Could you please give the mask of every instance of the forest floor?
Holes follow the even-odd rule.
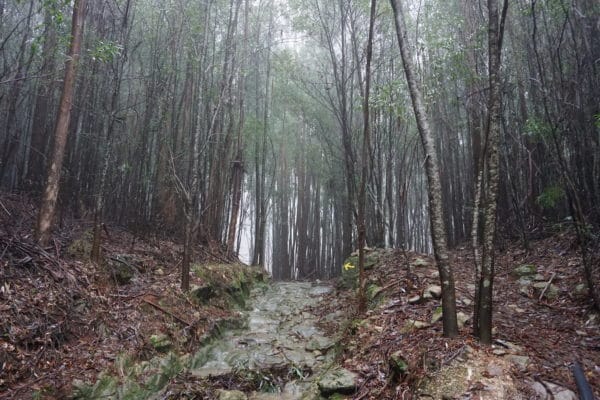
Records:
[[[159,334],[173,339],[170,347],[181,353],[195,349],[217,326],[220,321],[237,318],[237,313],[217,298],[209,304],[198,305],[179,290],[181,246],[169,240],[153,236],[141,237],[117,227],[106,227],[103,232],[102,252],[109,265],[97,266],[89,262],[91,226],[88,222],[66,218],[46,250],[34,245],[31,234],[36,215],[35,203],[24,196],[3,194],[0,198],[0,399],[65,398],[71,393],[73,380],[94,382],[102,371],[118,373],[118,360],[125,355],[148,360],[159,352],[152,342]],[[196,260],[206,264],[231,263],[215,251],[197,248]],[[202,279],[192,274],[192,285],[202,285]],[[131,271],[123,276],[119,268],[124,265]],[[126,279],[128,284],[118,284],[121,279]]]
[[[311,311],[322,315],[321,329],[338,335],[341,322],[325,318],[337,312],[352,317],[344,326],[338,362],[358,375],[358,387],[353,399],[501,399],[551,399],[543,393],[551,389],[555,399],[569,399],[558,393],[562,388],[577,392],[569,367],[575,359],[581,363],[596,394],[600,396],[600,317],[592,311],[590,299],[577,288],[583,282],[581,262],[573,235],[566,231],[558,231],[548,237],[532,241],[528,252],[518,244],[508,244],[498,251],[495,284],[494,347],[481,346],[472,338],[469,317],[472,313],[473,289],[472,254],[467,248],[456,249],[451,256],[456,277],[458,308],[468,319],[458,338],[446,339],[441,336],[441,321],[431,322],[440,305],[436,295],[427,295],[431,286],[440,282],[432,260],[426,256],[394,250],[376,250],[377,263],[368,273],[372,299],[370,311],[363,315],[353,313],[354,291],[341,286]],[[74,380],[94,382],[102,371],[122,376],[123,354],[139,359],[150,359],[160,352],[150,339],[153,334],[163,334],[172,339],[171,345],[180,353],[194,352],[220,321],[237,318],[239,314],[217,300],[200,306],[179,290],[181,248],[176,242],[153,236],[141,237],[116,227],[107,227],[103,234],[103,253],[113,267],[123,264],[136,266],[127,284],[118,284],[119,275],[85,261],[91,225],[67,217],[49,247],[43,250],[32,244],[31,231],[36,214],[35,204],[24,196],[2,194],[0,198],[0,399],[65,398],[72,392]],[[209,264],[230,262],[214,250],[197,248],[202,262]],[[514,268],[530,264],[535,270],[528,284],[514,275]],[[171,386],[186,387],[185,376],[177,376]],[[391,360],[407,362],[400,373]],[[202,285],[202,279],[194,275],[192,284]]]
[[[464,247],[452,252],[452,265],[455,273],[458,310],[467,320],[458,337],[453,339],[442,338],[442,321],[434,322],[436,312],[440,311],[440,300],[426,294],[431,285],[439,285],[438,273],[431,258],[397,250],[375,251],[379,260],[374,269],[368,272],[368,281],[380,300],[365,314],[355,316],[355,321],[347,330],[344,340],[346,344],[340,363],[361,376],[358,392],[353,399],[529,399],[576,399],[577,388],[569,367],[576,360],[582,365],[597,398],[600,394],[600,319],[582,287],[583,270],[573,233],[557,232],[551,236],[530,242],[530,251],[523,250],[519,243],[507,244],[497,251],[496,276],[494,283],[494,346],[481,346],[472,336],[472,324],[474,280],[472,251]],[[526,280],[515,275],[515,267],[532,265],[534,273]],[[394,373],[393,363],[399,358],[406,362],[406,373]],[[331,296],[346,296],[351,303],[355,291],[342,289]],[[322,313],[331,311],[324,307]]]

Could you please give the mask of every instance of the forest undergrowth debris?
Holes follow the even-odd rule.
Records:
[[[600,320],[585,292],[581,262],[572,232],[565,231],[532,242],[532,250],[526,252],[516,243],[497,250],[497,277],[495,281],[494,312],[494,345],[490,347],[480,345],[471,335],[471,322],[474,290],[472,252],[467,248],[459,248],[452,252],[452,264],[456,275],[458,312],[466,317],[459,337],[451,339],[442,337],[442,326],[437,317],[441,300],[430,290],[439,284],[439,276],[432,259],[422,255],[396,250],[377,250],[380,262],[368,273],[368,282],[383,288],[379,302],[363,315],[355,315],[342,340],[346,345],[339,361],[342,365],[360,375],[361,386],[353,399],[415,399],[422,398],[545,399],[547,395],[540,388],[551,387],[555,396],[560,392],[576,394],[576,387],[568,366],[576,360],[582,363],[593,388],[600,389]],[[353,303],[354,293],[345,282],[333,296],[345,298],[348,303]],[[466,376],[452,372],[456,377],[450,380],[457,387],[449,388],[443,381],[444,372],[461,367]],[[512,272],[524,265],[534,266],[534,274],[523,280]],[[403,366],[401,374],[394,371],[399,358]],[[331,311],[324,307],[321,312],[326,315]]]
[[[103,251],[107,263],[98,266],[86,260],[86,232],[90,227],[86,222],[65,218],[61,228],[52,238],[51,245],[43,249],[34,244],[31,232],[35,215],[35,204],[24,196],[2,194],[1,199],[0,224],[0,399],[53,398],[66,398],[71,392],[73,379],[94,382],[102,371],[118,373],[116,360],[125,357],[141,360],[148,359],[163,350],[153,344],[152,337],[167,337],[172,349],[184,351],[193,348],[216,328],[217,322],[234,316],[235,311],[216,303],[208,302],[201,304],[179,290],[179,275],[180,244],[154,236],[140,237],[119,227],[109,226],[104,230]],[[125,284],[116,277],[110,265],[115,263],[132,267],[130,279]],[[198,252],[204,264],[223,263],[223,255],[211,256],[214,250]],[[206,283],[200,276],[193,276],[193,283],[201,287]]]

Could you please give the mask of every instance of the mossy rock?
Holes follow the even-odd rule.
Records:
[[[357,383],[357,374],[342,368],[336,368],[326,372],[318,381],[318,385],[322,395],[332,395],[336,393],[341,394],[352,394],[356,391]]]
[[[369,284],[366,288],[366,296],[368,301],[371,305],[372,306],[376,305],[381,302],[382,298],[384,297],[383,294],[383,288],[375,284]]]
[[[358,287],[359,269],[359,256],[351,256],[345,260],[341,272],[341,287],[348,289],[355,289]],[[379,261],[379,257],[376,252],[372,252],[365,255],[365,270],[369,270],[373,268]]]
[[[403,356],[401,351],[399,350],[392,353],[389,358],[388,363],[390,367],[390,371],[392,372],[394,378],[398,379],[408,374],[409,370],[409,366],[407,361]]]
[[[196,286],[198,285],[193,285],[190,292],[194,300],[195,300],[201,304],[205,304],[209,302],[216,295],[215,291],[213,287],[208,285]]]
[[[66,248],[66,255],[72,258],[82,260],[89,260],[91,253],[93,241],[93,234],[92,230],[86,230],[80,237],[72,241],[70,245]]]
[[[132,265],[122,262],[110,259],[107,264],[107,268],[109,273],[116,283],[120,285],[124,285],[130,283],[135,274],[136,270]]]
[[[544,298],[551,300],[556,299],[560,293],[560,289],[555,285],[553,284],[549,284],[545,282],[538,282],[533,284],[534,289],[537,293],[541,293],[544,292]]]
[[[220,305],[223,306],[222,302],[224,301],[226,306],[236,306],[244,308],[250,295],[250,290],[253,285],[257,283],[262,283],[268,280],[268,276],[264,270],[256,267],[252,267],[240,264],[208,264],[193,266],[192,271],[204,282],[199,286],[195,286],[192,290],[192,299],[202,304],[210,303],[213,299],[216,301],[221,301]]]
[[[537,274],[537,268],[535,265],[531,264],[523,264],[513,269],[512,274],[517,277],[534,276]]]

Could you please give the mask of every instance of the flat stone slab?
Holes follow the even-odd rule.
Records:
[[[318,383],[322,395],[330,395],[335,393],[346,394],[351,394],[356,391],[357,381],[357,375],[351,371],[341,368],[336,368],[329,371],[322,376]]]

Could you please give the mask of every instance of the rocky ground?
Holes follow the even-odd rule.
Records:
[[[569,368],[574,361],[580,361],[597,397],[600,389],[600,320],[586,295],[580,259],[571,234],[565,232],[531,243],[531,251],[523,251],[518,244],[510,245],[498,252],[494,303],[494,343],[493,347],[481,346],[471,337],[471,321],[474,291],[471,252],[467,249],[459,249],[453,253],[452,263],[456,276],[459,318],[462,328],[459,338],[448,340],[441,336],[439,277],[432,260],[425,256],[393,250],[377,250],[370,253],[367,259],[373,266],[368,272],[369,289],[372,307],[365,315],[356,315],[346,331],[345,348],[340,358],[342,365],[359,375],[357,392],[352,399],[577,399],[575,383]],[[334,296],[338,299],[346,297],[351,302],[355,292],[346,288],[353,278],[354,269],[348,267],[344,273],[346,282]],[[350,259],[350,266],[357,260]]]

